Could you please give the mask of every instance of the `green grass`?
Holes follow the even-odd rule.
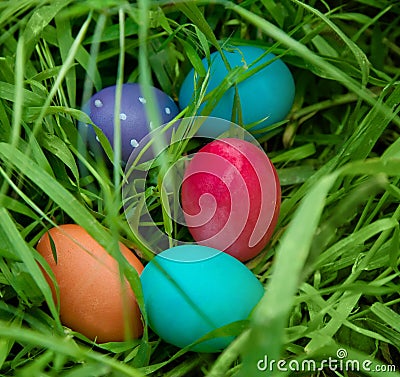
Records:
[[[382,0],[321,1],[273,0],[158,2],[143,1],[95,0],[78,1],[2,0],[0,6],[0,376],[214,376],[267,376],[273,373],[256,369],[257,362],[265,357],[300,362],[306,358],[318,361],[334,356],[341,347],[348,352],[347,359],[372,362],[371,371],[357,372],[325,369],[314,373],[275,372],[279,376],[392,376],[400,374],[372,371],[378,365],[400,365],[400,205],[399,77],[400,71],[400,11],[396,1]],[[109,85],[118,84],[129,81],[142,83],[147,97],[153,84],[176,99],[184,76],[193,65],[201,77],[207,77],[199,61],[224,44],[249,44],[269,48],[289,65],[296,82],[296,100],[287,122],[276,126],[263,140],[263,146],[276,166],[282,185],[282,205],[278,225],[268,247],[248,264],[267,290],[242,333],[222,354],[199,354],[165,344],[148,328],[141,340],[97,345],[61,325],[48,285],[37,264],[41,258],[34,248],[44,231],[58,223],[76,222],[85,228],[117,258],[117,239],[142,252],[144,261],[152,257],[144,245],[130,230],[122,211],[121,187],[124,177],[119,163],[120,145],[108,146],[109,165],[103,164],[84,152],[77,122],[89,120],[79,109],[95,91]],[[121,260],[121,266],[143,307],[143,299],[137,275]],[[157,178],[147,192],[155,210],[162,210],[160,189]],[[199,103],[194,103],[184,115],[192,115]],[[156,109],[148,108],[151,119],[157,121]],[[242,80],[241,72],[232,72],[232,80]],[[230,328],[233,333],[242,327],[238,325]],[[166,220],[165,228],[175,231]]]

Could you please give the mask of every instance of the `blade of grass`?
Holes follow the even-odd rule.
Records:
[[[144,374],[137,370],[113,358],[88,348],[80,346],[69,337],[60,337],[54,336],[50,337],[46,334],[42,334],[39,332],[17,326],[11,326],[10,324],[0,321],[0,336],[4,339],[14,339],[19,342],[26,343],[52,350],[54,352],[72,357],[76,361],[81,360],[94,361],[102,365],[106,365],[113,371],[123,376],[136,377],[144,377]]]
[[[368,113],[352,134],[347,143],[348,147],[344,152],[354,160],[359,160],[367,157],[384,131],[397,115],[400,110],[399,102],[400,102],[400,85],[389,85],[379,98],[377,102]],[[393,110],[382,113],[380,107],[381,103]],[[385,97],[386,91],[390,93],[386,100]]]
[[[175,2],[175,7],[187,16],[197,27],[206,37],[216,49],[220,51],[220,46],[216,37],[214,33],[209,24],[205,18],[203,14],[193,2]]]
[[[254,311],[252,317],[252,323],[247,347],[243,348],[242,354],[243,358],[243,367],[238,376],[248,377],[257,376],[258,372],[256,367],[258,360],[262,359],[267,354],[270,359],[278,360],[280,355],[284,337],[284,330],[293,302],[293,298],[297,288],[302,268],[307,258],[313,235],[317,228],[318,222],[324,206],[324,202],[328,192],[338,176],[334,174],[323,178],[318,182],[304,199],[282,239],[281,243],[277,252],[273,272],[273,276],[266,287],[266,293]],[[308,227],[303,227],[306,220]]]
[[[25,59],[29,59],[38,41],[41,34],[44,29],[54,18],[57,14],[71,2],[71,0],[57,0],[53,1],[51,5],[47,5],[40,7],[33,12],[26,26],[22,36],[25,42],[25,53],[26,51]]]
[[[394,329],[400,334],[400,315],[388,307],[381,303],[377,302],[371,306],[371,311],[376,315],[382,319],[389,325]]]
[[[333,23],[330,19],[315,8],[303,2],[296,0],[292,0],[297,6],[304,7],[308,11],[316,15],[336,33],[352,52],[356,59],[360,67],[362,75],[362,79],[361,82],[364,87],[368,81],[369,71],[369,62],[365,54],[358,45],[351,40],[342,30]]]
[[[42,109],[39,115],[34,124],[33,129],[32,135],[35,136],[42,127],[42,122],[45,116],[46,112],[63,81],[69,70],[73,64],[76,54],[81,44],[92,19],[92,15],[90,13],[87,18],[83,24],[70,49],[66,60],[62,66],[58,75],[45,101],[42,105]],[[24,152],[28,155],[30,154],[29,143],[28,144],[28,149]]]
[[[58,14],[55,18],[58,45],[63,64],[67,60],[70,49],[74,41],[72,36],[70,20],[69,20],[64,17],[62,17]],[[74,107],[76,106],[76,76],[75,67],[71,65],[71,69],[67,73],[65,79],[67,88],[68,96],[68,102],[69,106]]]
[[[11,138],[10,142],[13,147],[18,146],[21,130],[22,108],[24,101],[24,85],[23,81],[24,75],[24,39],[25,38],[21,37],[18,42],[16,54],[16,60],[15,64],[16,68],[14,82],[15,80],[15,95],[13,105],[13,114],[11,130]],[[3,181],[0,190],[0,198],[6,194],[8,187],[7,181]],[[7,175],[11,175],[12,171],[8,165],[7,168]],[[1,199],[0,202],[1,205]]]
[[[10,211],[19,213],[29,217],[33,219],[37,218],[36,217],[35,213],[28,207],[27,206],[16,199],[10,197],[5,195],[0,195],[0,200],[1,206],[9,210]]]
[[[55,321],[57,331],[61,334],[63,332],[61,324],[59,320],[58,311],[53,300],[51,290],[38,264],[34,258],[31,249],[26,245],[25,241],[21,236],[8,212],[4,208],[0,208],[0,217],[1,221],[0,232],[0,237],[3,243],[9,244],[16,253],[27,268],[28,271],[39,288],[43,295]]]
[[[24,106],[41,106],[46,98],[27,89],[22,89],[22,95],[24,99]],[[4,82],[0,82],[0,98],[11,101],[14,101],[18,90],[15,85],[8,83]]]

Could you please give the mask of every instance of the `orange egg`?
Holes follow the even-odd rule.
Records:
[[[80,226],[75,224],[66,224],[50,230],[43,235],[37,246],[37,250],[46,260],[53,272],[59,287],[60,314],[61,322],[68,327],[99,343],[115,341],[122,341],[128,338],[137,338],[141,336],[143,330],[140,311],[133,292],[127,281],[121,282],[118,264],[114,258]],[[127,260],[136,270],[139,274],[143,271],[143,266],[137,257],[127,247],[120,243],[120,251]],[[54,299],[56,300],[55,288],[50,278],[46,273],[46,278],[52,289]],[[55,262],[50,241],[49,234],[54,242],[57,258]]]

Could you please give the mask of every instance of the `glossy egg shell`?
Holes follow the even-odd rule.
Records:
[[[54,274],[59,288],[60,317],[63,324],[72,329],[99,343],[115,341],[124,341],[126,331],[130,338],[139,338],[142,333],[141,315],[134,294],[127,281],[121,285],[118,264],[97,241],[92,238],[81,226],[74,224],[67,224],[51,229],[43,235],[37,245],[37,249],[47,262]],[[139,260],[127,247],[120,243],[120,251],[126,259],[140,274],[144,267]],[[52,289],[54,299],[56,300],[55,288],[49,276],[44,274]],[[57,258],[57,263],[54,259],[49,234],[54,242]],[[130,329],[124,327],[124,318],[128,322]],[[122,300],[126,299],[126,305]]]
[[[269,126],[284,119],[288,114],[293,104],[295,92],[295,85],[291,72],[282,60],[276,59],[237,85],[244,126],[257,122],[262,122],[248,130],[252,131]],[[239,46],[232,52],[223,51],[225,56],[231,68],[253,65],[249,69],[259,67],[277,57],[271,53],[267,54],[257,61],[265,52],[262,48],[250,46]],[[227,69],[219,52],[213,52],[211,56],[211,64],[209,81],[206,91],[206,95],[220,85],[228,73]],[[225,93],[209,115],[238,123],[238,119],[232,119],[232,111],[234,104],[235,88],[231,87]],[[194,89],[194,69],[192,69],[184,80],[179,93],[179,104],[182,110],[193,101]],[[207,70],[209,65],[205,57],[201,62]],[[206,104],[202,104],[199,110],[199,115]]]
[[[275,168],[264,151],[249,142],[233,138],[226,138],[213,141],[202,148],[196,153],[186,168],[181,189],[181,200],[187,226],[194,239],[197,243],[224,251],[242,261],[249,260],[255,256],[265,247],[273,232],[278,218],[280,205],[280,184]]]
[[[261,298],[264,292],[263,286],[246,266],[229,255],[208,247],[196,245],[185,245],[171,248],[162,252],[146,265],[141,278],[146,310],[150,327],[165,341],[182,348],[189,345],[211,331],[234,322],[247,319],[255,306]],[[191,348],[194,352],[217,352],[225,348],[233,340],[234,336],[226,335],[204,341]]]
[[[147,102],[146,98],[143,96],[140,84],[134,83],[125,83],[122,86],[120,113],[122,160],[126,162],[131,154],[133,148],[137,147],[140,140],[148,134],[151,130],[150,123],[147,116],[145,107]],[[116,86],[110,86],[93,95],[89,102],[89,115],[94,124],[101,129],[111,144],[113,146],[114,132],[114,111],[116,91]],[[158,106],[161,124],[165,124],[171,120],[180,112],[172,98],[158,88],[153,87],[153,94]]]

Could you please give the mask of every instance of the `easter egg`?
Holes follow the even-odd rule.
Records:
[[[59,305],[61,322],[68,327],[99,343],[115,341],[122,341],[126,338],[137,338],[141,336],[143,330],[139,308],[132,289],[126,280],[122,285],[117,261],[96,241],[89,234],[84,228],[75,224],[67,224],[51,229],[42,236],[37,245],[37,249],[49,265],[55,277],[59,290]],[[135,269],[140,274],[144,267],[139,260],[127,247],[120,242],[119,246],[122,254]],[[49,275],[45,273],[46,278],[52,290],[54,300],[56,301],[56,289]],[[56,260],[52,252],[56,252]],[[54,251],[52,246],[54,242]]]
[[[277,122],[284,120],[293,105],[295,90],[294,80],[290,71],[284,62],[271,53],[265,54],[265,50],[251,46],[238,46],[231,52],[223,51],[231,69],[241,67],[245,69],[246,73],[253,69],[258,71],[237,84],[237,89],[243,123],[240,125],[254,125],[248,130],[253,131],[265,128]],[[210,58],[210,67],[206,57],[201,61],[206,69],[210,68],[209,80],[205,94],[208,94],[221,85],[229,72],[219,52],[213,52]],[[235,100],[235,86],[231,86],[223,95],[213,109],[209,115],[238,123],[239,117],[232,118],[232,113]],[[182,109],[189,105],[194,99],[195,87],[194,69],[192,69],[184,80],[179,93],[179,104]],[[199,115],[205,106],[207,101],[199,107]],[[214,95],[210,100],[215,101]]]
[[[181,201],[186,223],[192,236],[197,243],[224,251],[242,261],[249,260],[258,254],[266,245],[272,234],[278,219],[280,204],[280,184],[275,168],[264,151],[250,142],[234,138],[223,138],[209,143],[199,150],[190,161],[185,171],[181,188]]]
[[[132,150],[138,146],[141,139],[147,135],[152,129],[146,111],[146,106],[147,100],[142,93],[140,84],[134,83],[124,83],[122,87],[119,120],[120,118],[120,124],[122,155],[122,159],[125,163],[131,154]],[[109,141],[112,146],[114,142],[114,112],[116,92],[116,86],[111,86],[101,90],[92,96],[88,104],[89,115],[94,124],[100,128]],[[174,101],[164,92],[152,86],[153,95],[157,105],[160,119],[160,125],[164,124],[170,121],[177,115],[179,111]]]
[[[239,261],[227,254],[214,249],[198,245],[185,245],[171,248],[160,253],[147,264],[140,278],[142,286],[149,326],[165,341],[181,348],[186,347],[212,331],[234,322],[247,319],[255,306],[263,296],[264,290],[262,285],[247,267]],[[225,348],[234,338],[233,333],[205,340],[193,346],[191,350],[201,352],[217,352]]]

